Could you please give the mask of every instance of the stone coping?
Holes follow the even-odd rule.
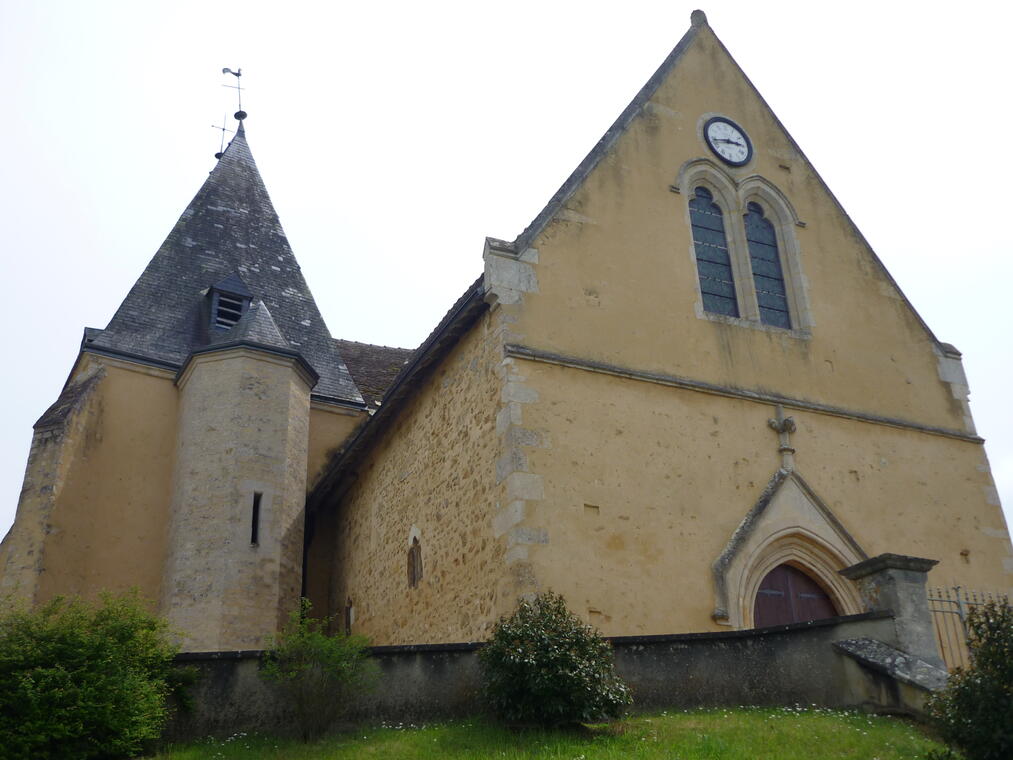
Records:
[[[926,691],[935,691],[944,688],[948,679],[947,672],[918,657],[908,654],[877,640],[866,638],[858,638],[834,642],[833,646],[839,651],[868,667]]]
[[[894,617],[892,610],[879,610],[852,615],[839,616],[810,621],[757,628],[727,631],[675,634],[604,637],[614,645],[634,645],[641,644],[754,638],[775,633],[786,633],[817,628],[831,627],[846,623]]]
[[[882,610],[853,615],[841,616],[811,621],[743,630],[671,634],[603,637],[615,646],[627,646],[675,642],[712,641],[754,638],[775,633],[787,633],[818,628],[833,627],[841,624],[894,617],[891,610]],[[485,642],[457,642],[454,643],[373,646],[368,649],[373,656],[419,653],[473,652],[481,648]],[[179,653],[175,658],[177,662],[188,662],[261,658],[266,650],[228,650],[226,651],[190,652]]]
[[[851,580],[856,580],[886,569],[896,569],[923,572],[927,572],[938,563],[938,560],[888,553],[884,553],[858,563],[842,570],[838,573]]]

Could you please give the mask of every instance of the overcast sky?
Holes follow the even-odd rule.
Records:
[[[8,369],[0,378],[0,535],[13,520],[34,421],[55,400],[77,353],[83,327],[103,327],[215,163],[220,134],[210,128],[237,109],[221,67],[243,68],[248,139],[289,239],[333,335],[346,339],[415,347],[480,271],[484,236],[513,239],[543,206],[687,30],[694,2],[525,2],[241,3],[0,0],[0,225],[6,287],[0,305]],[[1013,407],[1008,403],[1013,234],[1008,183],[1013,171],[1009,29],[1013,27],[1013,2],[771,2],[714,2],[703,6],[711,25],[824,178],[937,336],[961,349],[972,390],[972,408],[1008,512],[1013,503]]]

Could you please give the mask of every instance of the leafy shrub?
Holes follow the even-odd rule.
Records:
[[[12,603],[0,615],[0,753],[12,760],[58,758],[113,758],[134,755],[145,741],[158,737],[167,717],[166,698],[173,673],[172,661],[177,649],[169,642],[165,623],[148,612],[137,593],[118,596],[104,595],[98,604],[59,597],[33,611]]]
[[[521,601],[516,611],[496,624],[491,639],[478,653],[483,668],[485,695],[494,712],[501,718],[511,723],[549,726],[592,722],[618,717],[632,701],[630,690],[615,673],[611,646],[599,636],[596,630],[585,624],[569,611],[562,596],[550,592],[536,596],[532,601]]]
[[[988,603],[972,610],[968,618],[970,663],[966,670],[959,669],[952,675],[946,688],[934,695],[929,702],[928,710],[944,741],[961,752],[967,760],[1009,760],[1013,755],[1013,608],[1008,601]]]
[[[352,696],[368,690],[374,685],[378,671],[376,663],[370,659],[368,651],[369,641],[364,637],[325,633],[332,618],[318,619],[309,616],[311,605],[307,599],[302,599],[300,609],[291,615],[289,621],[273,643],[273,647],[266,655],[260,675],[277,684],[293,710],[302,738],[306,740],[323,734],[345,710]]]

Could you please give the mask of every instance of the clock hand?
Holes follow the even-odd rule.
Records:
[[[719,142],[726,143],[739,146],[744,148],[744,144],[735,140],[722,138],[715,138],[715,142]]]

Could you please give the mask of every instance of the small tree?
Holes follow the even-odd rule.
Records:
[[[137,753],[145,741],[158,738],[167,717],[166,699],[173,676],[172,661],[177,649],[168,640],[166,624],[151,614],[136,592],[121,596],[104,595],[99,604],[59,597],[33,611],[10,602],[0,616],[0,753],[10,760],[60,758],[126,757]]]
[[[611,646],[599,636],[596,630],[585,624],[569,611],[562,596],[549,592],[537,596],[531,601],[523,600],[511,617],[501,619],[495,626],[491,640],[480,650],[479,656],[483,669],[485,695],[494,712],[507,722],[550,726],[592,722],[618,717],[632,701],[630,690],[616,674]]]
[[[961,752],[967,760],[1009,760],[1013,755],[1013,609],[1008,601],[988,603],[972,610],[968,617],[970,664],[966,670],[958,669],[952,675],[947,686],[931,698],[927,709],[945,742]]]
[[[340,634],[328,635],[326,630],[332,618],[318,619],[309,616],[311,605],[308,599],[302,599],[300,609],[294,612],[266,655],[261,673],[264,678],[277,684],[293,709],[303,739],[308,740],[324,733],[346,709],[352,695],[369,690],[374,684],[379,670],[368,652],[369,641],[365,637]]]

